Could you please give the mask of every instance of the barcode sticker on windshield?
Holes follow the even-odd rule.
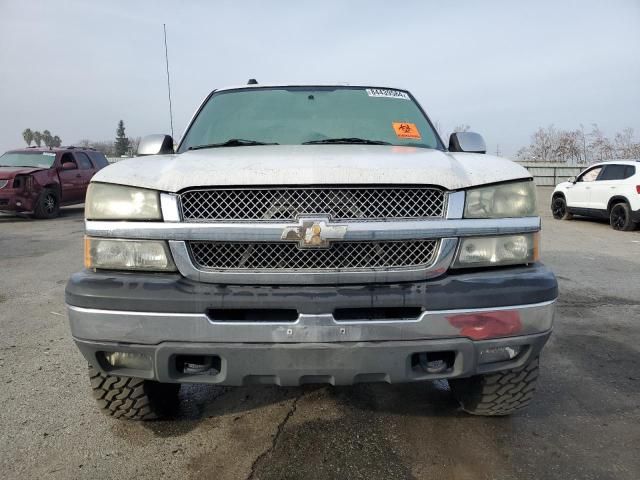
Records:
[[[396,90],[384,89],[379,89],[374,88],[370,89],[366,89],[368,96],[372,97],[395,98],[399,99],[410,100],[410,98],[406,92]]]

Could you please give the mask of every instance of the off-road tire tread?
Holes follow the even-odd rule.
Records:
[[[454,395],[460,403],[463,410],[470,414],[484,416],[502,416],[511,414],[528,406],[533,398],[539,371],[539,361],[537,357],[530,362],[519,368],[489,374],[479,375],[468,378],[450,380],[449,383]]]
[[[161,418],[166,412],[167,401],[176,400],[180,384],[162,384],[139,378],[119,376],[104,374],[89,364],[89,376],[93,395],[103,413],[114,418],[133,420],[155,420]]]

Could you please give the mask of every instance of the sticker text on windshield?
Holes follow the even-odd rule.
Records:
[[[398,91],[399,90],[383,89],[371,88],[366,90],[368,96],[372,97],[395,98],[399,99],[410,100],[410,98],[406,92]]]

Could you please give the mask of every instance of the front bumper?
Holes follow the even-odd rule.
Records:
[[[409,283],[335,286],[254,286],[206,284],[189,280],[178,275],[82,272],[74,275],[67,286],[66,296],[72,333],[82,353],[95,367],[113,374],[135,376],[167,382],[190,382],[238,385],[257,382],[290,385],[309,383],[351,384],[366,381],[402,382],[439,378],[452,378],[517,367],[539,352],[548,338],[552,326],[557,288],[555,276],[541,264],[529,266],[447,275],[434,280]],[[507,311],[517,315],[520,327],[501,338],[471,340],[452,319],[471,314],[492,315]],[[418,308],[421,313],[415,318],[384,320],[337,320],[333,313],[340,308],[395,308],[400,307]],[[294,320],[273,318],[268,321],[219,321],[210,312],[225,309],[289,309],[298,312]],[[101,352],[131,352],[148,355],[152,365],[145,370],[113,369],[101,359]],[[215,356],[219,363],[213,374],[185,374],[176,366],[179,358],[185,356]],[[490,364],[479,363],[479,351],[490,346],[512,346],[523,345],[520,355],[512,360]],[[431,374],[416,364],[416,355],[428,352],[444,353],[454,360],[446,371]]]
[[[522,366],[539,354],[550,335],[548,331],[539,334],[481,341],[474,341],[464,338],[436,339],[407,341],[300,343],[229,343],[163,342],[157,345],[123,344],[108,342],[95,342],[76,339],[77,346],[90,363],[99,369],[113,375],[133,376],[168,383],[204,383],[237,386],[252,384],[268,384],[284,386],[296,386],[309,383],[322,383],[336,385],[377,382],[396,383],[463,377]],[[152,367],[143,370],[114,369],[105,364],[100,352],[115,352],[145,354],[152,360]],[[485,364],[479,364],[480,351],[490,347],[522,347],[521,353],[514,360]],[[204,373],[186,373],[178,367],[181,358],[214,355],[217,359],[216,368]],[[419,354],[450,355],[452,362],[444,372],[430,373],[419,364]]]
[[[21,190],[11,189],[4,187],[0,192],[0,212],[8,212],[12,213],[25,212],[30,212],[34,210],[37,197],[30,194],[26,193]]]

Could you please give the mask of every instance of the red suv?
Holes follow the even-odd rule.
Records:
[[[108,165],[108,161],[102,153],[92,149],[71,147],[53,148],[30,148],[7,151],[0,158],[0,212],[23,213],[32,213],[37,218],[53,218],[58,215],[60,206],[83,203],[90,180],[97,171]]]

